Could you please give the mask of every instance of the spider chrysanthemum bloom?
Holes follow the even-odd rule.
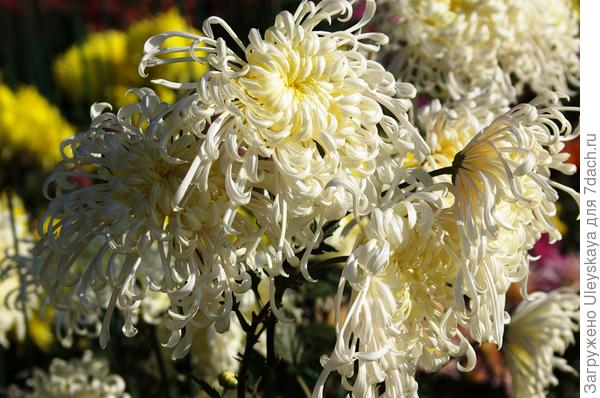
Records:
[[[342,383],[355,397],[417,397],[416,371],[418,367],[427,371],[436,371],[452,357],[467,357],[467,363],[458,367],[467,371],[474,366],[475,353],[458,326],[466,325],[465,313],[457,310],[453,285],[460,267],[460,245],[453,217],[440,209],[441,201],[435,193],[421,191],[383,210],[375,209],[365,230],[365,242],[357,248],[349,258],[342,276],[338,290],[336,320],[337,343],[330,357],[324,357],[322,361],[324,369],[315,388],[314,396],[321,396],[324,384],[330,372],[336,371],[342,375]],[[342,295],[347,282],[352,291],[346,314],[341,318],[340,310]]]
[[[437,98],[457,98],[477,87],[483,88],[492,85],[497,92],[513,100],[527,85],[538,93],[548,90],[570,92],[573,87],[579,85],[579,18],[578,11],[569,0],[542,1],[538,0],[496,0],[488,1],[466,0],[453,1],[447,0],[381,0],[383,8],[377,23],[378,28],[390,35],[393,46],[388,47],[386,57],[392,63],[390,67],[401,79],[414,83],[419,92]]]
[[[530,295],[528,299],[521,302],[513,314],[511,322],[507,328],[504,349],[504,356],[512,378],[513,397],[518,398],[546,398],[549,387],[559,383],[553,373],[554,367],[570,373],[576,374],[575,370],[567,364],[566,360],[560,357],[569,345],[575,342],[574,332],[578,330],[579,310],[579,295],[559,290],[548,293],[537,292]]]
[[[492,123],[472,138],[468,144],[455,156],[452,165],[453,170],[452,183],[459,226],[464,238],[465,247],[477,245],[488,237],[496,234],[502,222],[494,213],[496,205],[503,200],[518,202],[532,210],[538,223],[553,225],[551,218],[556,212],[555,203],[558,198],[556,187],[577,197],[577,192],[550,179],[552,170],[568,174],[575,173],[575,166],[566,162],[570,155],[560,151],[564,148],[564,142],[577,137],[578,130],[573,131],[570,123],[561,111],[572,109],[561,106],[558,102],[559,98],[556,94],[547,92],[527,104],[521,104],[495,119]],[[551,235],[556,239],[560,238],[560,234],[556,228],[552,228]]]
[[[369,59],[388,39],[383,34],[361,31],[375,12],[375,0],[368,0],[363,18],[345,30],[328,32],[317,27],[336,18],[343,22],[351,19],[353,1],[326,0],[317,4],[304,0],[294,13],[283,11],[263,36],[255,29],[249,33],[249,44],[245,44],[222,19],[213,16],[204,22],[202,36],[180,32],[168,32],[148,40],[140,67],[142,74],[149,67],[177,62],[208,62],[211,68],[200,80],[192,82],[157,81],[168,86],[195,90],[191,95],[190,116],[196,120],[198,133],[206,129],[206,139],[190,167],[190,178],[181,188],[181,196],[193,185],[203,189],[209,168],[218,154],[222,153],[229,168],[252,166],[259,178],[252,182],[252,187],[266,190],[278,202],[276,218],[282,238],[274,240],[276,249],[289,255],[306,247],[305,263],[311,250],[320,238],[320,228],[327,219],[341,218],[350,207],[359,214],[374,206],[379,198],[376,187],[387,181],[397,165],[397,159],[410,151],[427,152],[426,145],[408,119],[414,87],[400,83],[378,63]],[[213,24],[223,28],[239,48],[228,48],[225,40],[213,34]],[[164,41],[173,37],[187,38],[190,45],[163,49]],[[347,191],[350,187],[353,197]]]
[[[126,391],[125,382],[121,376],[110,373],[109,365],[107,361],[103,359],[94,358],[91,351],[85,351],[81,359],[73,359],[66,361],[58,358],[53,360],[47,372],[35,369],[32,377],[26,381],[25,389],[21,389],[13,385],[7,390],[7,397],[12,398],[24,398],[33,397],[56,398],[68,397],[77,398],[127,398],[131,397]]]
[[[571,166],[562,163],[567,156],[559,153],[563,145],[560,141],[546,146],[539,143],[548,141],[547,134],[558,134],[569,140],[569,126],[564,124],[563,118],[553,104],[556,100],[552,95],[538,98],[533,104],[520,106],[507,113],[507,101],[500,97],[476,91],[458,101],[448,103],[443,106],[436,100],[420,110],[418,117],[420,126],[431,148],[431,154],[425,157],[421,166],[429,171],[454,165],[455,173],[465,173],[461,178],[455,177],[455,184],[469,193],[466,198],[460,190],[444,198],[444,205],[458,215],[464,246],[462,255],[466,260],[457,280],[457,300],[465,307],[469,307],[469,328],[472,339],[479,342],[492,342],[501,346],[504,327],[508,317],[504,310],[507,291],[511,284],[519,282],[525,291],[529,265],[528,253],[543,233],[549,233],[555,240],[561,237],[550,218],[556,213],[554,199],[548,200],[543,190],[549,183],[540,185],[541,177],[535,175],[540,168],[542,177],[550,176],[543,166],[553,164],[557,169],[571,172]],[[529,176],[515,176],[518,162],[530,161],[535,163],[535,159],[545,159],[539,162],[542,167],[531,165],[533,173]],[[467,164],[464,170],[456,169],[464,160],[460,153],[475,148],[474,164]],[[508,177],[514,179],[517,194],[513,195]],[[477,134],[489,127],[493,133],[486,137]],[[489,206],[489,216],[487,220],[481,215],[485,213],[484,206]],[[451,183],[451,175],[437,177]],[[473,226],[469,237],[465,225]],[[512,142],[501,137],[505,134],[513,138]],[[471,142],[480,137],[476,147]],[[493,187],[486,192],[485,183]],[[497,188],[493,185],[496,179],[500,182]],[[480,225],[488,220],[489,225]]]
[[[456,215],[462,243],[462,255],[467,260],[456,282],[465,295],[471,299],[471,306],[474,337],[479,341],[486,340],[502,345],[502,326],[507,318],[504,313],[504,296],[511,283],[520,282],[525,290],[528,265],[527,253],[543,233],[548,233],[554,241],[562,237],[551,218],[556,214],[557,187],[578,199],[576,191],[551,180],[551,170],[572,174],[575,170],[574,166],[565,162],[570,155],[561,152],[565,141],[574,138],[577,134],[560,110],[570,110],[558,104],[558,97],[551,93],[547,93],[526,104],[521,104],[495,119],[492,123],[472,138],[469,143],[453,159],[452,192],[455,199],[452,208]],[[485,316],[475,316],[480,311]]]
[[[40,281],[55,306],[67,312],[75,288],[82,304],[90,311],[106,307],[100,340],[103,346],[108,342],[111,316],[116,307],[125,313],[124,334],[135,335],[134,317],[149,290],[169,296],[170,305],[166,327],[173,332],[167,346],[176,347],[173,356],[186,354],[192,340],[191,326],[204,327],[215,322],[219,331],[227,328],[235,293],[242,293],[250,288],[250,278],[240,257],[246,252],[239,246],[254,237],[258,226],[243,216],[236,217],[237,205],[230,200],[226,192],[225,177],[216,163],[205,190],[195,190],[188,193],[184,207],[173,206],[174,198],[187,172],[187,163],[196,155],[195,135],[186,133],[177,116],[148,89],[134,90],[141,102],[123,108],[116,114],[104,111],[108,104],[97,104],[92,107],[92,123],[90,128],[65,141],[62,146],[71,148],[72,156],[65,155],[46,183],[45,190],[51,201],[39,225],[40,240],[36,251],[44,257]],[[95,256],[82,267],[76,264],[88,247],[95,247]],[[92,179],[92,185],[82,186],[75,181],[79,176]],[[160,143],[166,136],[170,143],[167,149]],[[176,137],[172,136],[174,130],[181,133]]]

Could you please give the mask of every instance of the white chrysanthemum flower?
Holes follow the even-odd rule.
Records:
[[[189,167],[184,163],[195,157],[197,137],[178,124],[178,113],[159,100],[150,89],[134,90],[140,98],[140,103],[126,106],[117,113],[101,112],[107,105],[97,104],[92,109],[92,127],[66,141],[62,145],[71,149],[72,156],[66,154],[46,183],[46,191],[55,191],[46,213],[40,222],[40,241],[36,250],[46,258],[41,270],[41,283],[56,307],[68,311],[75,288],[82,305],[92,312],[99,308],[106,308],[100,337],[101,345],[106,345],[109,337],[109,323],[115,307],[123,311],[125,318],[124,333],[129,336],[137,333],[133,323],[140,307],[144,305],[149,290],[168,296],[170,306],[165,324],[172,332],[167,347],[176,347],[173,356],[178,357],[186,353],[192,342],[192,325],[202,328],[217,321],[217,330],[227,330],[235,294],[247,291],[251,285],[242,257],[246,249],[241,245],[260,238],[258,227],[249,217],[236,216],[238,207],[226,195],[225,176],[215,164],[205,190],[188,191],[185,207],[173,207],[174,199]],[[83,268],[75,263],[95,240],[101,240],[95,255]],[[94,181],[91,186],[80,186],[72,180],[81,175]],[[160,144],[162,139],[170,141],[168,148]]]
[[[507,318],[504,312],[504,295],[512,282],[526,282],[528,265],[527,252],[543,232],[548,233],[555,240],[560,238],[560,234],[551,219],[556,213],[555,201],[559,198],[555,188],[560,188],[578,199],[578,194],[573,190],[551,180],[550,171],[554,170],[569,174],[575,171],[574,166],[565,162],[569,155],[561,152],[565,141],[575,137],[570,124],[560,111],[569,109],[557,105],[558,97],[550,92],[538,97],[528,104],[521,104],[493,121],[490,125],[480,132],[456,155],[452,164],[454,209],[462,242],[462,255],[467,261],[457,280],[457,288],[471,300],[470,307],[473,314],[471,330],[478,341],[491,341],[501,345],[503,326]]]
[[[125,381],[119,375],[111,374],[108,362],[103,359],[93,358],[92,351],[86,351],[81,359],[72,359],[68,361],[56,358],[52,361],[47,372],[35,369],[32,377],[26,381],[26,389],[20,389],[13,385],[8,389],[7,394],[9,398],[61,398],[65,397],[76,398],[129,398],[130,396],[126,391]]]
[[[357,248],[349,258],[341,278],[337,298],[336,323],[337,343],[331,356],[322,358],[324,369],[317,383],[313,396],[320,397],[327,377],[334,370],[342,375],[342,385],[357,397],[417,397],[417,384],[414,378],[417,367],[434,372],[451,358],[466,355],[467,362],[461,369],[472,369],[476,354],[458,327],[467,323],[464,314],[456,310],[456,303],[453,285],[460,267],[460,246],[454,218],[440,209],[442,201],[432,192],[421,191],[413,194],[386,209],[375,209],[365,230],[366,242]],[[339,319],[343,291],[347,282],[353,290],[346,315]]]
[[[516,106],[507,113],[495,119],[491,124],[476,135],[455,157],[453,163],[453,182],[456,208],[459,225],[466,247],[474,245],[487,237],[495,235],[503,221],[493,214],[496,204],[504,200],[518,202],[532,210],[538,223],[552,225],[550,218],[555,212],[554,202],[559,197],[554,187],[559,188],[577,197],[577,192],[550,179],[551,170],[571,174],[575,172],[575,166],[566,162],[570,154],[560,152],[564,147],[564,142],[577,137],[578,131],[573,132],[571,125],[560,110],[571,110],[558,104],[559,96],[548,92],[529,103]],[[559,231],[552,227],[552,234],[555,238],[560,237]],[[539,189],[532,187],[531,181],[536,184]]]
[[[483,155],[474,157],[478,163],[463,170],[454,170],[455,174],[464,172],[467,178],[461,186],[471,193],[465,200],[489,201],[490,223],[495,229],[480,225],[484,211],[477,203],[468,204],[476,209],[467,207],[460,213],[464,198],[459,190],[443,198],[445,208],[450,208],[458,215],[461,227],[469,222],[482,229],[473,231],[471,242],[462,227],[464,260],[457,282],[457,299],[462,307],[469,308],[469,330],[472,338],[480,342],[492,342],[501,346],[504,327],[508,317],[504,310],[506,292],[512,283],[519,283],[525,291],[529,264],[528,252],[543,233],[550,233],[555,240],[561,237],[549,218],[557,212],[553,200],[547,200],[544,191],[546,185],[538,183],[537,170],[544,176],[549,176],[548,166],[570,172],[570,166],[563,164],[567,156],[559,153],[563,146],[561,142],[550,143],[550,135],[564,135],[558,140],[571,138],[570,130],[559,110],[568,108],[553,107],[554,96],[540,97],[532,105],[522,105],[502,116],[497,116],[507,111],[507,101],[499,97],[476,91],[458,101],[442,105],[436,100],[420,110],[418,117],[421,129],[432,150],[420,166],[430,171],[451,166],[456,156],[454,167],[460,162],[460,151],[466,151],[482,130],[491,129],[493,133],[479,141]],[[539,165],[532,165],[534,178],[527,176],[514,177],[520,198],[502,191],[511,187],[509,183],[487,193],[482,188],[488,182],[487,172],[495,173],[503,183],[517,168],[519,162],[531,161],[529,157],[542,159]],[[450,175],[437,177],[450,183]],[[512,141],[501,138],[505,133]],[[485,165],[488,160],[492,161],[492,167]],[[532,107],[537,104],[539,110]]]
[[[428,171],[450,166],[456,154],[462,150],[473,137],[491,123],[495,118],[509,110],[508,100],[489,91],[474,90],[460,100],[442,104],[438,99],[434,99],[431,103],[418,110],[417,117],[419,128],[430,148],[431,152],[421,166]]]
[[[249,35],[249,44],[244,44],[223,20],[214,16],[204,22],[202,36],[181,32],[169,32],[150,38],[145,45],[145,55],[140,64],[140,71],[158,65],[176,62],[207,62],[212,69],[195,82],[156,81],[171,87],[194,90],[188,99],[187,115],[195,124],[194,131],[202,134],[204,139],[177,194],[176,203],[191,189],[205,189],[210,167],[218,156],[222,156],[226,170],[248,170],[229,183],[237,200],[241,201],[260,189],[269,192],[265,200],[273,202],[274,216],[267,220],[261,211],[253,213],[263,225],[273,224],[279,236],[269,237],[276,252],[275,264],[267,267],[270,276],[281,274],[281,256],[295,264],[294,252],[305,251],[300,266],[307,279],[306,265],[310,253],[322,237],[321,228],[326,221],[340,218],[349,210],[364,214],[377,204],[382,183],[389,183],[400,158],[410,151],[427,153],[427,146],[407,118],[415,88],[399,82],[378,63],[370,59],[388,39],[384,34],[361,31],[375,13],[375,0],[367,0],[365,13],[357,23],[342,31],[328,32],[317,28],[323,23],[331,23],[336,16],[342,23],[351,19],[353,2],[345,0],[324,0],[317,4],[304,0],[294,13],[283,11],[263,36],[254,28]],[[214,36],[213,25],[218,25],[228,33],[239,48],[235,50],[228,48],[224,39]],[[172,37],[189,38],[190,46],[162,48],[163,42]]]
[[[512,319],[507,328],[504,349],[504,356],[512,378],[513,397],[518,398],[545,398],[550,386],[557,385],[558,381],[553,374],[553,369],[557,368],[575,374],[575,370],[568,365],[565,359],[558,357],[565,352],[568,345],[575,342],[574,331],[578,331],[579,309],[579,295],[561,290],[548,293],[538,292],[531,294],[528,299],[521,302],[512,315]]]
[[[377,28],[390,35],[392,43],[385,55],[391,63],[390,68],[403,80],[415,84],[419,93],[427,94],[435,98],[459,98],[476,87],[484,88],[493,85],[495,91],[513,100],[528,84],[537,94],[550,89],[570,93],[570,87],[579,85],[579,21],[578,12],[570,0],[490,0],[486,1],[470,0],[380,0],[384,7],[377,21]]]

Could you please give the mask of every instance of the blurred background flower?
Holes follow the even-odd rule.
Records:
[[[80,44],[74,45],[54,61],[54,74],[57,85],[68,98],[75,101],[101,102],[105,101],[120,107],[135,101],[136,97],[127,93],[127,89],[146,85],[155,89],[164,101],[173,102],[176,95],[172,90],[150,83],[154,75],[163,77],[169,80],[182,80],[198,79],[206,70],[206,66],[198,63],[190,64],[178,63],[160,66],[147,78],[141,77],[138,72],[138,63],[142,56],[144,43],[149,37],[167,31],[188,31],[198,34],[199,32],[188,25],[176,8],[172,8],[161,14],[138,21],[126,30],[109,30],[93,33]],[[169,45],[176,46],[186,45],[186,40],[179,38],[173,38],[167,41]]]
[[[111,374],[108,362],[100,358],[94,358],[92,351],[85,351],[81,359],[72,359],[67,361],[57,358],[52,361],[47,371],[37,369],[33,371],[33,376],[26,381],[26,388],[21,389],[14,385],[8,388],[8,398],[26,398],[30,397],[59,398],[65,397],[78,398],[102,398],[106,397],[117,398],[130,398],[129,394],[125,392],[126,388],[125,381],[119,375]]]
[[[34,86],[23,86],[14,91],[4,85],[0,85],[0,149],[3,162],[11,163],[13,161],[19,162],[18,158],[26,156],[47,170],[54,166],[61,157],[60,152],[60,144],[62,140],[74,134],[75,129],[62,115],[60,110],[40,94]]]

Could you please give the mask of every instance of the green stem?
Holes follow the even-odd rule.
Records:
[[[254,312],[252,315],[252,320],[250,324],[248,323],[239,310],[239,308],[235,308],[235,314],[237,315],[238,319],[242,325],[246,324],[246,342],[244,352],[242,356],[242,360],[240,364],[240,368],[238,372],[237,398],[245,398],[246,380],[246,374],[248,370],[248,363],[253,347],[257,342],[260,336],[265,329],[265,328],[258,329],[259,326],[265,322],[265,319],[270,312],[270,302],[267,302],[261,309],[257,316]]]
[[[251,323],[248,322],[240,311],[237,303],[234,304],[233,309],[243,330],[246,332],[246,343],[239,370],[238,375],[237,398],[245,398],[246,380],[246,375],[248,371],[248,361],[251,354],[252,348],[259,338],[262,332],[266,330],[267,336],[267,364],[270,369],[274,369],[276,363],[275,340],[275,329],[277,320],[271,308],[271,302],[267,302],[261,309],[257,316],[254,312]],[[300,270],[296,271],[287,278],[277,277],[275,285],[275,305],[279,307],[286,289],[298,283],[304,279]],[[319,263],[310,266],[310,273],[316,273],[333,264],[343,263],[347,260],[348,256],[337,256],[325,260]],[[262,328],[258,329],[261,324]]]
[[[170,390],[169,386],[169,382],[161,350],[160,343],[156,334],[155,326],[150,326],[150,336],[152,341],[152,345],[155,356],[158,363],[161,378],[161,382],[164,388],[165,396],[167,398],[171,398]]]

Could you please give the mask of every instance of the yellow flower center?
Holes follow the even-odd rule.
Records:
[[[343,95],[343,82],[349,70],[348,61],[341,51],[336,51],[336,47],[329,45],[331,41],[320,38],[314,33],[297,31],[294,39],[285,39],[267,32],[265,39],[259,45],[249,45],[245,54],[250,71],[238,81],[245,94],[241,100],[249,121],[254,124],[265,125],[269,131],[262,131],[264,138],[275,143],[287,137],[293,137],[297,140],[304,141],[314,138],[312,133],[326,130],[331,124],[332,114],[336,117],[339,127],[342,117],[335,102],[337,96]]]

